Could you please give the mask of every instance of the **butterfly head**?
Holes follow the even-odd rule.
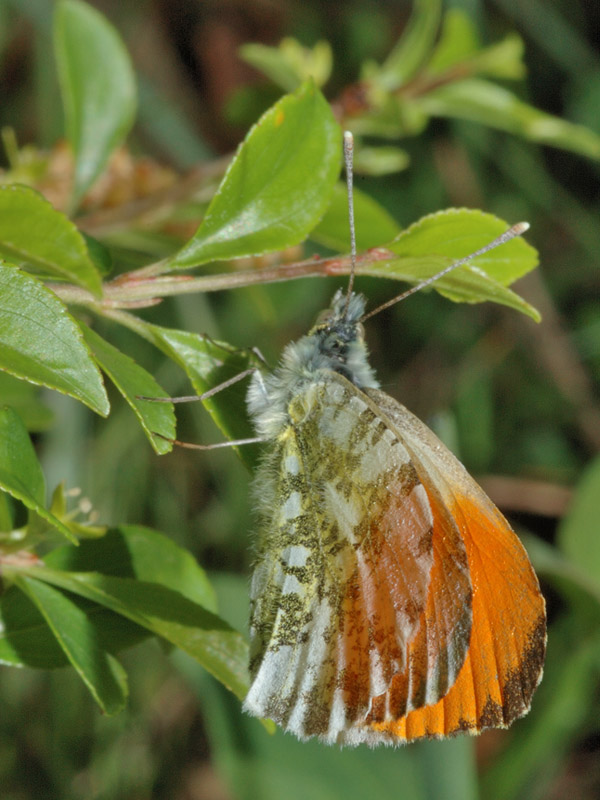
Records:
[[[368,355],[364,337],[364,329],[361,322],[365,309],[365,300],[362,295],[353,293],[348,298],[342,290],[338,290],[334,296],[330,307],[321,314],[306,338],[313,351],[313,362],[318,368],[329,369],[339,373],[359,387],[379,386],[368,363]]]
[[[379,384],[369,363],[361,320],[365,309],[365,300],[362,295],[351,293],[349,297],[340,289],[335,295],[329,308],[320,315],[316,323],[306,336],[288,345],[284,351],[279,367],[270,373],[256,372],[251,382],[247,397],[249,412],[254,421],[258,435],[267,439],[276,436],[288,423],[288,405],[292,397],[303,391],[303,387],[328,380],[328,376],[332,371],[340,374],[359,388],[378,388]]]
[[[335,329],[340,332],[340,335],[348,340],[364,335],[363,327],[360,321],[365,312],[365,299],[363,295],[351,293],[348,300],[345,292],[340,289],[335,293],[329,308],[320,313],[315,324],[308,334],[312,335],[322,329]]]

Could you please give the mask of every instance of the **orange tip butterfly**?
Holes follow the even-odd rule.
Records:
[[[314,736],[329,744],[398,744],[426,737],[438,738],[506,726],[526,713],[542,674],[546,642],[545,603],[528,556],[506,520],[454,456],[419,419],[381,389],[369,362],[361,324],[367,317],[419,289],[471,258],[523,232],[529,226],[521,222],[483,249],[365,316],[365,298],[353,292],[353,273],[346,293],[337,292],[329,309],[306,336],[286,347],[280,364],[272,373],[254,372],[248,392],[248,409],[265,452],[254,482],[258,521],[258,536],[251,588],[251,685],[243,707],[252,715],[270,718],[303,740]],[[344,135],[349,194],[351,199],[352,137]],[[350,199],[352,257],[355,261],[353,213]]]

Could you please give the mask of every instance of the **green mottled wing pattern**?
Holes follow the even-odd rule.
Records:
[[[366,396],[338,373],[329,372],[325,379],[307,383],[289,402],[289,420],[266,455],[254,484],[258,503],[259,538],[251,591],[251,687],[244,706],[253,714],[269,717],[302,738],[317,735],[329,742],[352,743],[369,740],[369,733],[359,729],[376,699],[386,693],[395,674],[411,677],[409,647],[423,623],[433,558],[433,518],[430,502],[403,443]],[[408,689],[407,703],[422,702],[421,686]],[[426,686],[432,701],[438,699],[442,687]]]

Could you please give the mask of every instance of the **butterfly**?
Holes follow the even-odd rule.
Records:
[[[398,744],[426,737],[437,738],[509,725],[527,712],[542,675],[546,638],[545,603],[527,553],[506,520],[457,459],[418,418],[382,390],[369,363],[362,322],[365,317],[365,299],[350,289],[336,292],[331,305],[307,335],[286,347],[279,367],[270,373],[254,372],[248,391],[248,408],[259,440],[268,443],[253,485],[259,526],[251,587],[250,654],[251,684],[243,708],[252,715],[269,718],[301,739],[316,737],[329,744]]]
[[[356,256],[352,203],[352,137],[344,134],[353,267],[347,292],[338,291],[309,334],[285,348],[280,364],[272,373],[251,367],[198,397],[167,398],[171,403],[205,399],[252,374],[246,401],[257,436],[208,446],[170,440],[174,444],[201,450],[260,442],[266,447],[254,481],[258,532],[250,595],[250,685],[243,708],[252,715],[271,719],[301,739],[316,737],[330,745],[395,744],[505,727],[526,713],[542,676],[546,642],[545,603],[526,551],[504,517],[455,457],[423,422],[381,389],[368,359],[362,322],[466,262],[524,232],[529,225],[520,222],[492,242],[366,314],[364,297],[352,291]]]
[[[286,348],[279,368],[270,374],[255,373],[249,388],[248,406],[260,439],[269,443],[254,484],[258,508],[258,541],[251,587],[251,685],[243,707],[253,715],[270,718],[302,739],[316,736],[328,743],[377,745],[504,727],[527,712],[542,673],[545,648],[545,606],[536,577],[523,546],[502,515],[448,449],[417,417],[381,390],[368,361],[361,323],[365,302],[361,295],[336,293],[329,311],[306,336]]]

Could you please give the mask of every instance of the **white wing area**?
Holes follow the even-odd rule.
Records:
[[[259,471],[255,483],[259,512],[260,533],[251,590],[251,687],[243,707],[253,715],[270,718],[302,739],[315,735],[330,743],[374,742],[374,734],[363,727],[370,712],[386,718],[404,708],[438,700],[448,681],[448,667],[442,667],[436,650],[440,638],[460,665],[467,648],[470,622],[468,602],[470,587],[458,540],[458,558],[450,554],[448,595],[454,590],[461,598],[460,637],[458,613],[448,613],[442,600],[437,615],[426,617],[425,609],[434,554],[433,518],[430,500],[399,437],[364,394],[339,375],[331,372],[329,380],[310,384],[290,402],[291,425],[282,431]],[[394,676],[404,676],[407,697],[385,697]],[[409,646],[426,626],[424,648],[415,653]],[[431,679],[423,685],[423,658],[432,660]]]

